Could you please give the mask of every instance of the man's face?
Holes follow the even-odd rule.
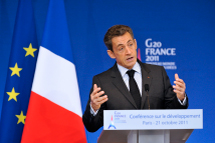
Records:
[[[120,65],[128,69],[132,69],[135,64],[137,60],[137,51],[136,53],[137,45],[136,40],[131,37],[130,33],[126,32],[124,35],[112,38],[112,45],[113,51],[109,50],[107,50],[109,56],[112,58],[116,59],[116,62]]]

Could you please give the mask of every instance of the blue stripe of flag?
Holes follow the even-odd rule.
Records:
[[[49,4],[49,7],[48,11],[47,16],[43,38],[41,45],[42,46],[54,53],[72,62],[73,62],[73,59],[71,45],[69,37],[68,25],[67,22],[65,9],[64,2],[63,0],[55,1],[57,0],[51,0]],[[59,9],[59,7],[64,7],[61,9]]]

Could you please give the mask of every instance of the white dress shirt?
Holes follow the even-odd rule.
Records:
[[[136,63],[132,69],[135,71],[134,76],[134,78],[138,86],[140,93],[141,97],[142,95],[142,79],[141,68],[138,62],[136,62]],[[126,73],[129,69],[126,68],[118,64],[117,65],[117,66],[122,77],[124,82],[125,82],[126,85],[129,91],[130,91],[129,82],[129,77],[127,73]]]

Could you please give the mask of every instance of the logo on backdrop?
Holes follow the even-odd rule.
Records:
[[[145,52],[145,63],[157,65],[164,66],[165,69],[174,70],[178,69],[177,68],[177,67],[174,61],[166,62],[164,62],[160,61],[160,57],[163,56],[176,56],[176,48],[163,48],[162,46],[162,42],[158,41],[153,41],[153,39],[151,38],[149,38],[145,40],[145,47],[146,45]]]

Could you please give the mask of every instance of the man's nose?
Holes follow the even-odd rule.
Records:
[[[128,47],[126,47],[126,54],[131,54],[131,49]]]

